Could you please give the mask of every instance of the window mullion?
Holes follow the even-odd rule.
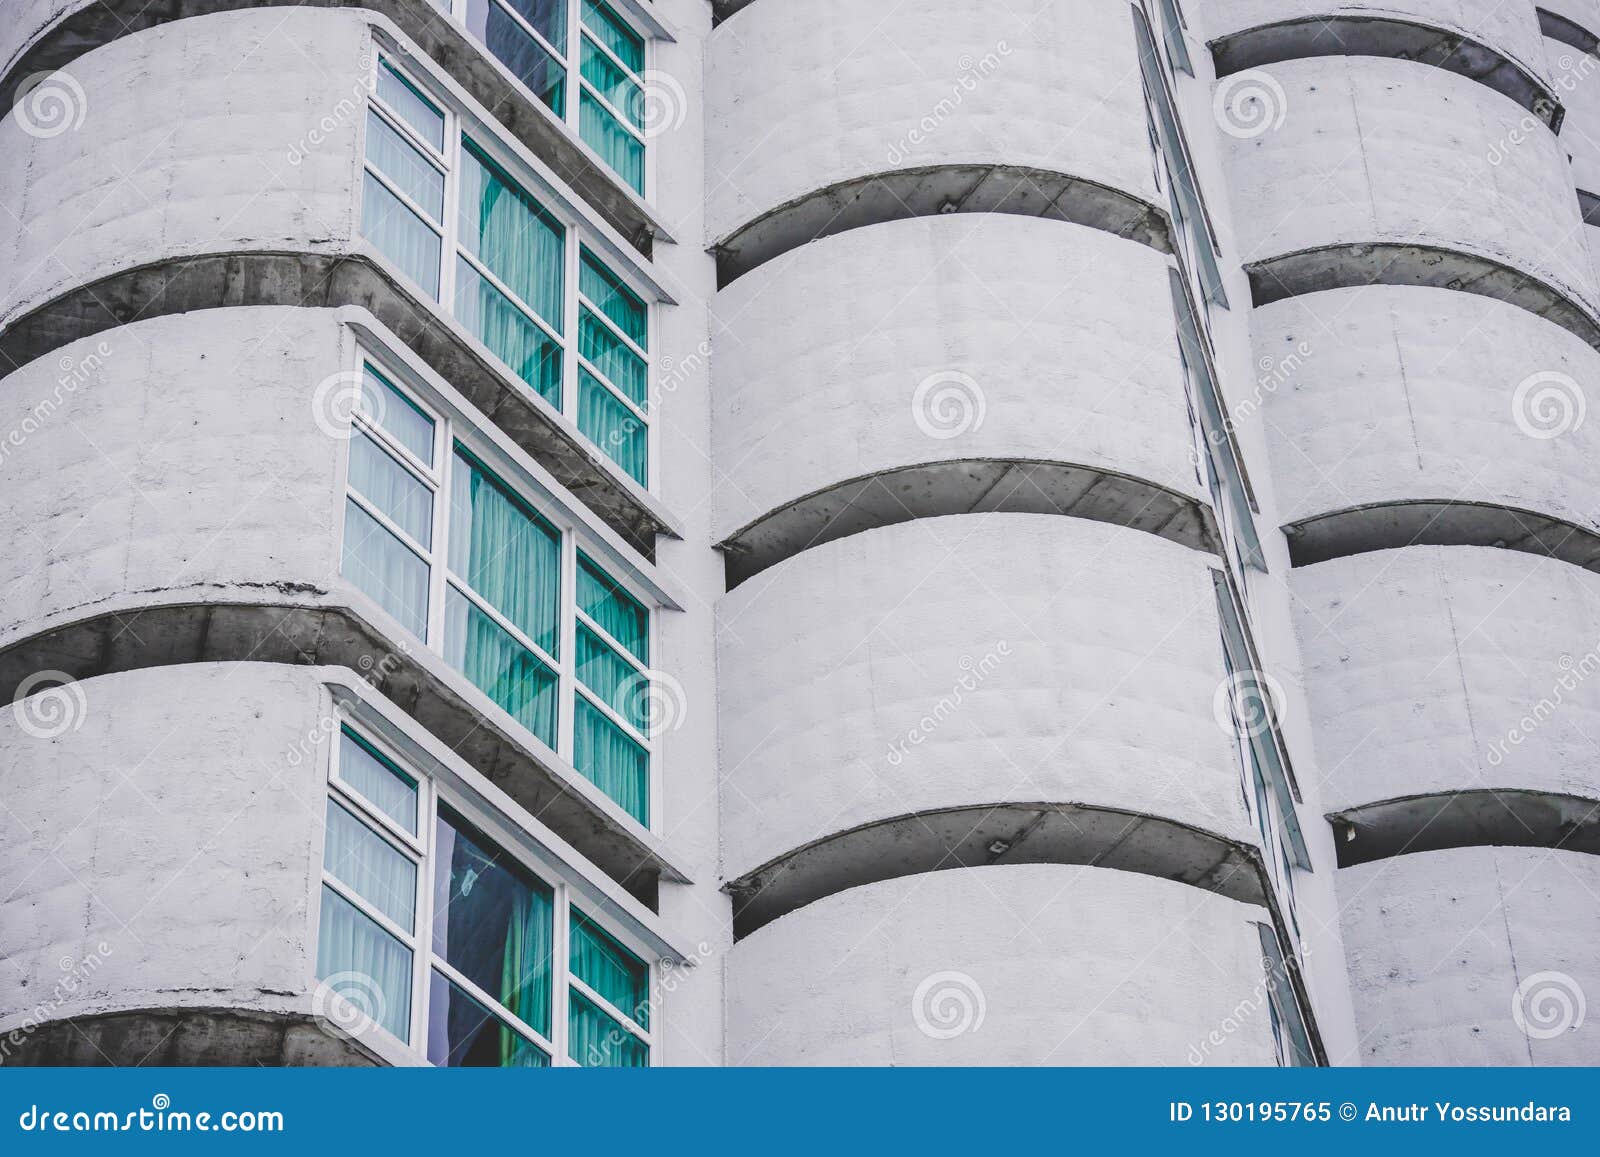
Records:
[[[559,669],[560,681],[560,694],[558,706],[558,751],[569,764],[575,765],[577,560],[576,537],[569,528],[562,531],[560,590],[560,653],[564,659]]]
[[[570,886],[562,882],[556,889],[554,944],[552,967],[552,1038],[558,1049],[552,1063],[563,1064],[570,1060],[569,1020],[570,934]]]
[[[564,230],[564,274],[563,333],[562,342],[564,350],[563,371],[562,412],[575,425],[579,414],[578,382],[580,295],[578,288],[580,276],[579,244],[576,230],[569,227]]]

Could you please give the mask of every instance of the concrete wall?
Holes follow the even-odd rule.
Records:
[[[1288,61],[1263,68],[1282,89],[1282,124],[1268,132],[1229,140],[1229,182],[1242,259],[1248,261],[1344,242],[1378,242],[1443,247],[1494,259],[1542,279],[1594,309],[1594,273],[1575,243],[1580,223],[1566,158],[1547,129],[1524,123],[1529,114],[1499,94],[1456,74],[1409,61],[1335,57]]]
[[[1566,108],[1559,144],[1570,157],[1572,176],[1577,188],[1592,193],[1600,194],[1600,60],[1558,40],[1545,38],[1544,46],[1550,72],[1555,78],[1557,91]],[[1600,21],[1592,21],[1589,27],[1600,27]]]
[[[724,865],[734,877],[798,846],[862,823],[932,808],[1011,801],[1084,802],[1167,816],[1228,836],[1249,839],[1232,743],[1212,715],[1213,694],[1224,675],[1207,557],[1140,532],[1067,517],[997,514],[931,519],[866,532],[804,552],[734,590],[718,604]]]
[[[1034,865],[941,871],[855,888],[788,915],[735,945],[729,961],[728,1063],[783,1065],[1099,1065],[1274,1064],[1274,1054],[1256,921],[1264,911],[1179,884],[1101,868]]]
[[[1275,302],[1255,310],[1251,323],[1262,365],[1292,355],[1296,365],[1264,400],[1272,470],[1285,522],[1369,503],[1421,500],[1492,503],[1532,511],[1592,528],[1600,526],[1600,424],[1578,421],[1582,384],[1600,378],[1600,354],[1570,332],[1511,304],[1445,289],[1387,285],[1344,288]],[[1524,381],[1542,372],[1549,378],[1518,391]]]
[[[1580,1025],[1574,1022],[1584,994],[1600,990],[1593,946],[1600,938],[1600,913],[1593,900],[1600,887],[1600,858],[1544,849],[1474,847],[1409,855],[1341,870],[1338,880],[1345,940],[1364,1065],[1592,1065],[1600,1051],[1600,1029],[1591,1009]],[[1513,1007],[1520,1007],[1531,1034],[1516,1022]]]
[[[786,503],[844,480],[915,464],[990,456],[1083,464],[1132,475],[1201,499],[1164,258],[1149,248],[1082,225],[1007,215],[950,215],[885,223],[827,238],[750,272],[717,295],[712,310],[719,329],[713,447],[727,479],[716,491],[718,534],[727,535]]]
[[[1324,798],[1330,810],[1410,795],[1484,788],[1525,788],[1593,797],[1600,795],[1600,771],[1594,764],[1594,736],[1600,733],[1600,686],[1589,674],[1600,661],[1600,576],[1565,563],[1492,548],[1419,546],[1357,555],[1297,569],[1290,575],[1319,761],[1325,775]],[[1545,699],[1555,708],[1530,729],[1520,724]]]
[[[807,5],[753,3],[720,25],[709,39],[706,69],[708,237],[720,239],[751,219],[816,189],[875,173],[948,164],[1006,164],[1072,174],[1157,202],[1130,15],[1122,5],[1073,0],[1038,10],[941,0],[919,7],[916,15],[886,19],[883,10],[849,0],[825,0]]]

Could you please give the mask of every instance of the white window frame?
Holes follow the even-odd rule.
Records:
[[[459,592],[555,674],[559,685],[555,743],[549,745],[574,771],[576,697],[581,694],[645,750],[648,806],[643,826],[655,831],[660,823],[662,781],[660,738],[632,725],[577,677],[577,623],[582,622],[646,679],[657,679],[659,667],[646,665],[577,606],[578,556],[582,551],[617,586],[645,608],[647,649],[654,665],[660,644],[660,604],[627,576],[602,563],[603,553],[573,518],[528,494],[503,465],[499,452],[476,431],[423,400],[407,378],[365,342],[357,340],[355,346],[355,373],[370,367],[433,422],[435,470],[428,472],[424,464],[385,432],[358,404],[351,419],[354,427],[379,440],[382,447],[402,456],[401,463],[433,489],[431,551],[425,551],[352,488],[346,462],[344,491],[384,525],[402,536],[401,541],[421,554],[429,567],[427,631],[422,643],[441,657],[446,654],[446,598],[449,588]],[[560,603],[557,625],[559,661],[450,571],[448,548],[452,531],[450,499],[458,443],[504,487],[558,533],[560,556]],[[499,717],[501,727],[514,727],[543,744],[539,738],[480,690]],[[342,573],[344,526],[341,522],[340,560]]]
[[[384,48],[375,53],[368,81],[370,104],[385,122],[416,144],[444,175],[444,205],[436,299],[384,256],[423,300],[434,300],[450,317],[456,318],[457,257],[464,260],[561,349],[561,397],[559,411],[586,443],[596,448],[614,474],[655,494],[659,486],[659,432],[651,414],[656,397],[656,368],[651,358],[583,295],[579,287],[581,248],[587,243],[592,254],[645,305],[647,345],[656,342],[657,312],[655,294],[639,285],[633,271],[603,256],[604,246],[592,243],[582,223],[553,207],[549,198],[540,195],[539,181],[531,179],[488,131],[476,131],[432,89]],[[559,331],[463,246],[458,225],[465,140],[468,136],[520,192],[535,202],[563,231],[563,298]],[[579,426],[579,361],[645,426],[647,470],[644,480],[635,479]],[[645,407],[639,407],[580,354],[578,323],[580,303],[585,305],[642,359],[645,369]],[[444,115],[444,149],[441,153],[409,129],[403,118],[386,106],[377,92],[378,71],[386,66]],[[361,145],[364,173],[379,182],[428,223],[433,220],[367,159],[364,118]],[[472,335],[495,366],[522,391],[548,404],[518,373],[487,348],[480,337]]]
[[[647,1046],[648,1065],[660,1065],[658,1034],[645,1029],[570,972],[570,928],[573,885],[559,874],[518,854],[495,830],[500,824],[420,772],[392,746],[340,708],[335,711],[328,767],[326,798],[348,808],[416,864],[417,896],[414,911],[415,932],[408,934],[334,877],[324,862],[320,880],[412,950],[410,1013],[407,1038],[397,1043],[425,1061],[428,1054],[427,1031],[432,972],[438,972],[546,1053],[553,1067],[578,1067],[579,1062],[569,1056],[569,990],[576,988]],[[440,805],[453,809],[494,844],[496,850],[552,891],[551,1032],[545,1035],[528,1025],[432,951],[435,874],[439,867],[434,837]],[[340,762],[344,729],[351,732],[417,784],[418,833],[412,837],[340,775]],[[647,965],[647,999],[656,1013],[660,960],[596,914],[593,905],[579,903],[584,915]],[[315,972],[317,955],[311,953]]]

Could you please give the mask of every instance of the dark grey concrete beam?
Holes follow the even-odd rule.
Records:
[[[1284,526],[1292,566],[1305,566],[1350,555],[1414,545],[1439,546],[1488,546],[1540,555],[1600,572],[1600,532],[1532,511],[1482,503],[1430,500],[1419,500],[1365,505],[1321,515]]]
[[[977,164],[932,166],[871,175],[816,190],[765,213],[712,246],[717,262],[719,288],[752,269],[811,241],[876,223],[948,213],[1003,213],[1067,221],[1103,230],[1167,253],[1171,252],[1170,225],[1164,210],[1121,190],[1063,173],[1013,166]]]
[[[20,1035],[19,1043],[0,1049],[0,1066],[147,1067],[179,1066],[284,1067],[372,1067],[382,1063],[352,1040],[331,1035],[310,1017],[239,1010],[196,1008],[124,1011],[52,1021]]]
[[[725,554],[729,590],[756,574],[808,548],[877,527],[954,514],[998,512],[1055,514],[1111,523],[1142,530],[1206,553],[1217,553],[1219,537],[1211,508],[1189,497],[1141,479],[1085,466],[1062,463],[999,459],[973,459],[916,465],[851,479],[803,497],[752,522],[718,545]]]
[[[1338,864],[1341,868],[1406,854],[1476,846],[1540,847],[1600,856],[1600,800],[1555,793],[1508,788],[1484,789],[1396,798],[1328,814],[1334,828]]]

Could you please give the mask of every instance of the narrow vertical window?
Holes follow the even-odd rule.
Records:
[[[598,0],[581,0],[582,41],[580,54],[582,86],[579,121],[581,138],[637,192],[645,192],[644,93],[641,76],[644,66],[645,43],[609,6]]]
[[[365,167],[363,186],[362,233],[433,299],[439,298],[440,266],[444,232],[444,202],[447,165],[443,153],[445,122],[443,113],[385,61],[378,62],[376,90],[367,112]]]
[[[650,755],[647,736],[650,684],[647,611],[581,552],[578,561],[577,655],[576,660],[577,697],[574,714],[574,766],[640,822],[649,825]]]
[[[648,1065],[649,1047],[640,1035],[649,1030],[649,967],[573,906],[570,925],[570,973],[568,1054],[574,1062],[587,1067],[643,1067]]]
[[[643,301],[585,247],[580,254],[579,355],[579,395],[578,422],[581,432],[640,483],[648,486],[648,311]]]

